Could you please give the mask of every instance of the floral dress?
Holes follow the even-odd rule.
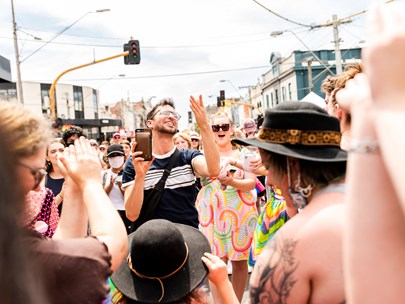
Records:
[[[227,258],[232,261],[246,260],[248,259],[254,231],[257,221],[257,212],[255,204],[256,196],[253,191],[242,191],[228,185],[225,190],[221,190],[221,185],[217,178],[201,178],[202,187],[197,197],[196,206],[199,216],[200,229],[210,242],[212,253],[222,258]],[[243,179],[244,175],[244,171],[237,168],[231,168],[237,170],[233,173],[234,179]],[[240,160],[242,154],[238,152],[234,152],[233,158]]]

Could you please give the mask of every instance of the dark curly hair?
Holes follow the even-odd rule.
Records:
[[[80,137],[83,136],[85,136],[82,128],[77,126],[73,126],[71,127],[65,131],[62,137],[63,143],[66,147],[67,145],[68,139],[72,136],[76,134]]]

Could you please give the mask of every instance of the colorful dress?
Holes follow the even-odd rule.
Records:
[[[217,178],[201,178],[202,187],[197,197],[196,206],[199,216],[199,227],[211,244],[212,253],[222,258],[225,257],[232,261],[247,260],[249,256],[249,252],[257,219],[257,212],[255,204],[256,198],[253,191],[242,191],[228,185],[225,190],[221,190],[221,185]],[[243,179],[244,175],[244,171],[236,168],[231,168],[237,170],[233,173],[235,179]],[[232,157],[241,160],[241,154],[237,151]]]
[[[283,197],[282,198],[281,190],[275,186],[267,186],[267,202],[259,216],[255,230],[248,263],[249,263],[249,266],[254,266],[257,259],[262,250],[268,242],[274,235],[283,225],[288,219],[288,216],[286,210],[286,203]]]

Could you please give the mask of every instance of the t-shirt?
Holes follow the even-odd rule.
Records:
[[[37,235],[30,233],[24,238],[31,255],[34,259],[39,270],[39,276],[42,280],[50,303],[67,304],[75,303],[88,304],[92,303],[99,304],[107,297],[109,289],[107,282],[107,278],[111,275],[111,257],[105,244],[93,237],[61,240],[48,240],[42,239]]]
[[[198,228],[198,214],[195,205],[195,201],[197,194],[197,190],[195,185],[196,181],[192,164],[195,157],[203,157],[202,153],[198,150],[181,149],[179,153],[161,195],[161,199],[156,210],[154,218],[159,219],[166,219],[175,223],[180,223],[192,226]],[[155,158],[145,177],[144,190],[144,197],[146,197],[154,186],[161,178],[165,169],[168,164],[170,156],[174,153],[175,149],[164,155],[154,155]],[[124,169],[123,176],[122,189],[134,183],[135,173],[131,157],[126,162]]]
[[[102,177],[103,187],[108,187],[106,186],[110,184],[111,176],[116,179],[115,180],[115,181],[108,195],[112,203],[116,210],[125,210],[124,201],[124,196],[121,191],[118,184],[118,179],[122,177],[122,175],[118,176],[119,175],[118,173],[114,173],[111,168],[106,170],[105,170],[101,172]]]

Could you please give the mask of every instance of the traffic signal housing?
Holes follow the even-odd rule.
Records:
[[[124,44],[124,52],[127,51],[128,51],[128,55],[124,57],[124,62],[126,65],[139,64],[140,62],[141,57],[140,54],[140,48],[139,41],[137,40],[131,40],[126,44]]]
[[[225,105],[225,92],[224,90],[220,90],[220,95],[221,96],[217,97],[217,107],[224,107]]]
[[[226,99],[225,96],[225,91],[224,90],[220,90],[220,100],[223,101]]]

